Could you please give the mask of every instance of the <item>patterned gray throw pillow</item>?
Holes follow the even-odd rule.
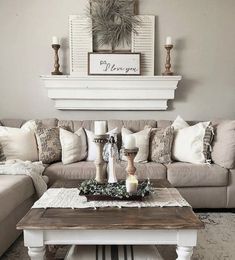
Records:
[[[172,144],[174,136],[174,131],[173,127],[170,126],[166,128],[152,128],[150,136],[150,161],[151,161],[164,164],[168,164],[172,162],[171,158],[171,154]]]
[[[37,126],[36,131],[36,137],[38,146],[39,154],[39,160],[43,162],[41,163],[49,164],[54,162],[61,161],[61,145],[59,135],[59,129],[58,127],[48,128],[44,126],[40,120],[37,120],[36,123]]]
[[[1,143],[0,144],[0,162],[3,161],[7,160],[6,159],[4,154],[3,151]]]
[[[205,133],[205,135],[203,139],[203,152],[206,162],[211,163],[212,159],[211,158],[212,147],[211,146],[214,136],[214,129],[211,125],[211,124],[206,128]]]

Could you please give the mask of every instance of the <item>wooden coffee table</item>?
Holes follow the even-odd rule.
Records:
[[[24,229],[24,243],[28,248],[28,253],[32,260],[40,260],[44,259],[45,251],[45,245],[98,245],[102,244],[111,245],[117,244],[118,245],[170,245],[175,244],[177,247],[178,260],[189,260],[193,252],[193,248],[197,243],[197,230],[204,228],[204,224],[199,220],[190,207],[167,207],[163,208],[157,207],[153,208],[99,208],[95,210],[91,208],[87,209],[67,209],[63,208],[39,209],[31,209],[21,221],[17,225],[17,229]],[[65,182],[58,182],[52,187],[65,187],[70,188],[78,186],[79,181],[67,181]],[[158,180],[153,182],[155,187],[172,187],[170,183],[166,180]]]

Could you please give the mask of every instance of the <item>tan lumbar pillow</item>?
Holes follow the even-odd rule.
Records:
[[[68,164],[84,160],[86,158],[87,154],[86,134],[83,128],[81,128],[74,133],[73,133],[62,128],[60,128],[60,139],[62,150],[62,163],[64,164]]]
[[[123,127],[121,131],[122,137],[122,146],[124,149],[125,145],[125,140],[127,135],[133,135],[135,138],[135,143],[137,148],[139,148],[139,150],[136,156],[134,161],[137,162],[146,162],[148,161],[149,153],[149,140],[150,136],[151,128],[147,128],[139,132],[135,133],[124,127]],[[121,155],[121,160],[127,161],[126,155],[125,157],[123,153]]]
[[[15,128],[0,126],[0,142],[3,153],[6,160],[15,159],[19,159],[25,161],[38,161],[38,154],[37,145],[35,137],[34,132],[30,130],[19,128]]]

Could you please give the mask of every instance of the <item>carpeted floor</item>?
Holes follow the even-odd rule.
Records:
[[[235,214],[229,213],[198,213],[199,217],[206,225],[205,230],[199,231],[198,236],[198,246],[194,249],[193,260],[231,260],[235,259]],[[23,237],[21,236],[9,249],[2,257],[1,260],[28,260],[27,249],[23,245]],[[171,260],[176,259],[175,246],[157,246],[160,253],[165,260]],[[56,252],[55,256],[47,258],[54,259],[63,259],[69,247],[61,247]]]

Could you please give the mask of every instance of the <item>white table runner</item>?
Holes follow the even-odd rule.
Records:
[[[176,207],[174,206],[182,207],[186,206],[191,207],[187,201],[181,196],[177,189],[173,188],[155,188],[154,193],[149,196],[142,201],[92,201],[88,202],[85,196],[80,196],[79,193],[80,191],[76,188],[49,188],[38,201],[36,201],[32,208],[88,208],[111,207],[139,207],[137,208],[146,207]]]

